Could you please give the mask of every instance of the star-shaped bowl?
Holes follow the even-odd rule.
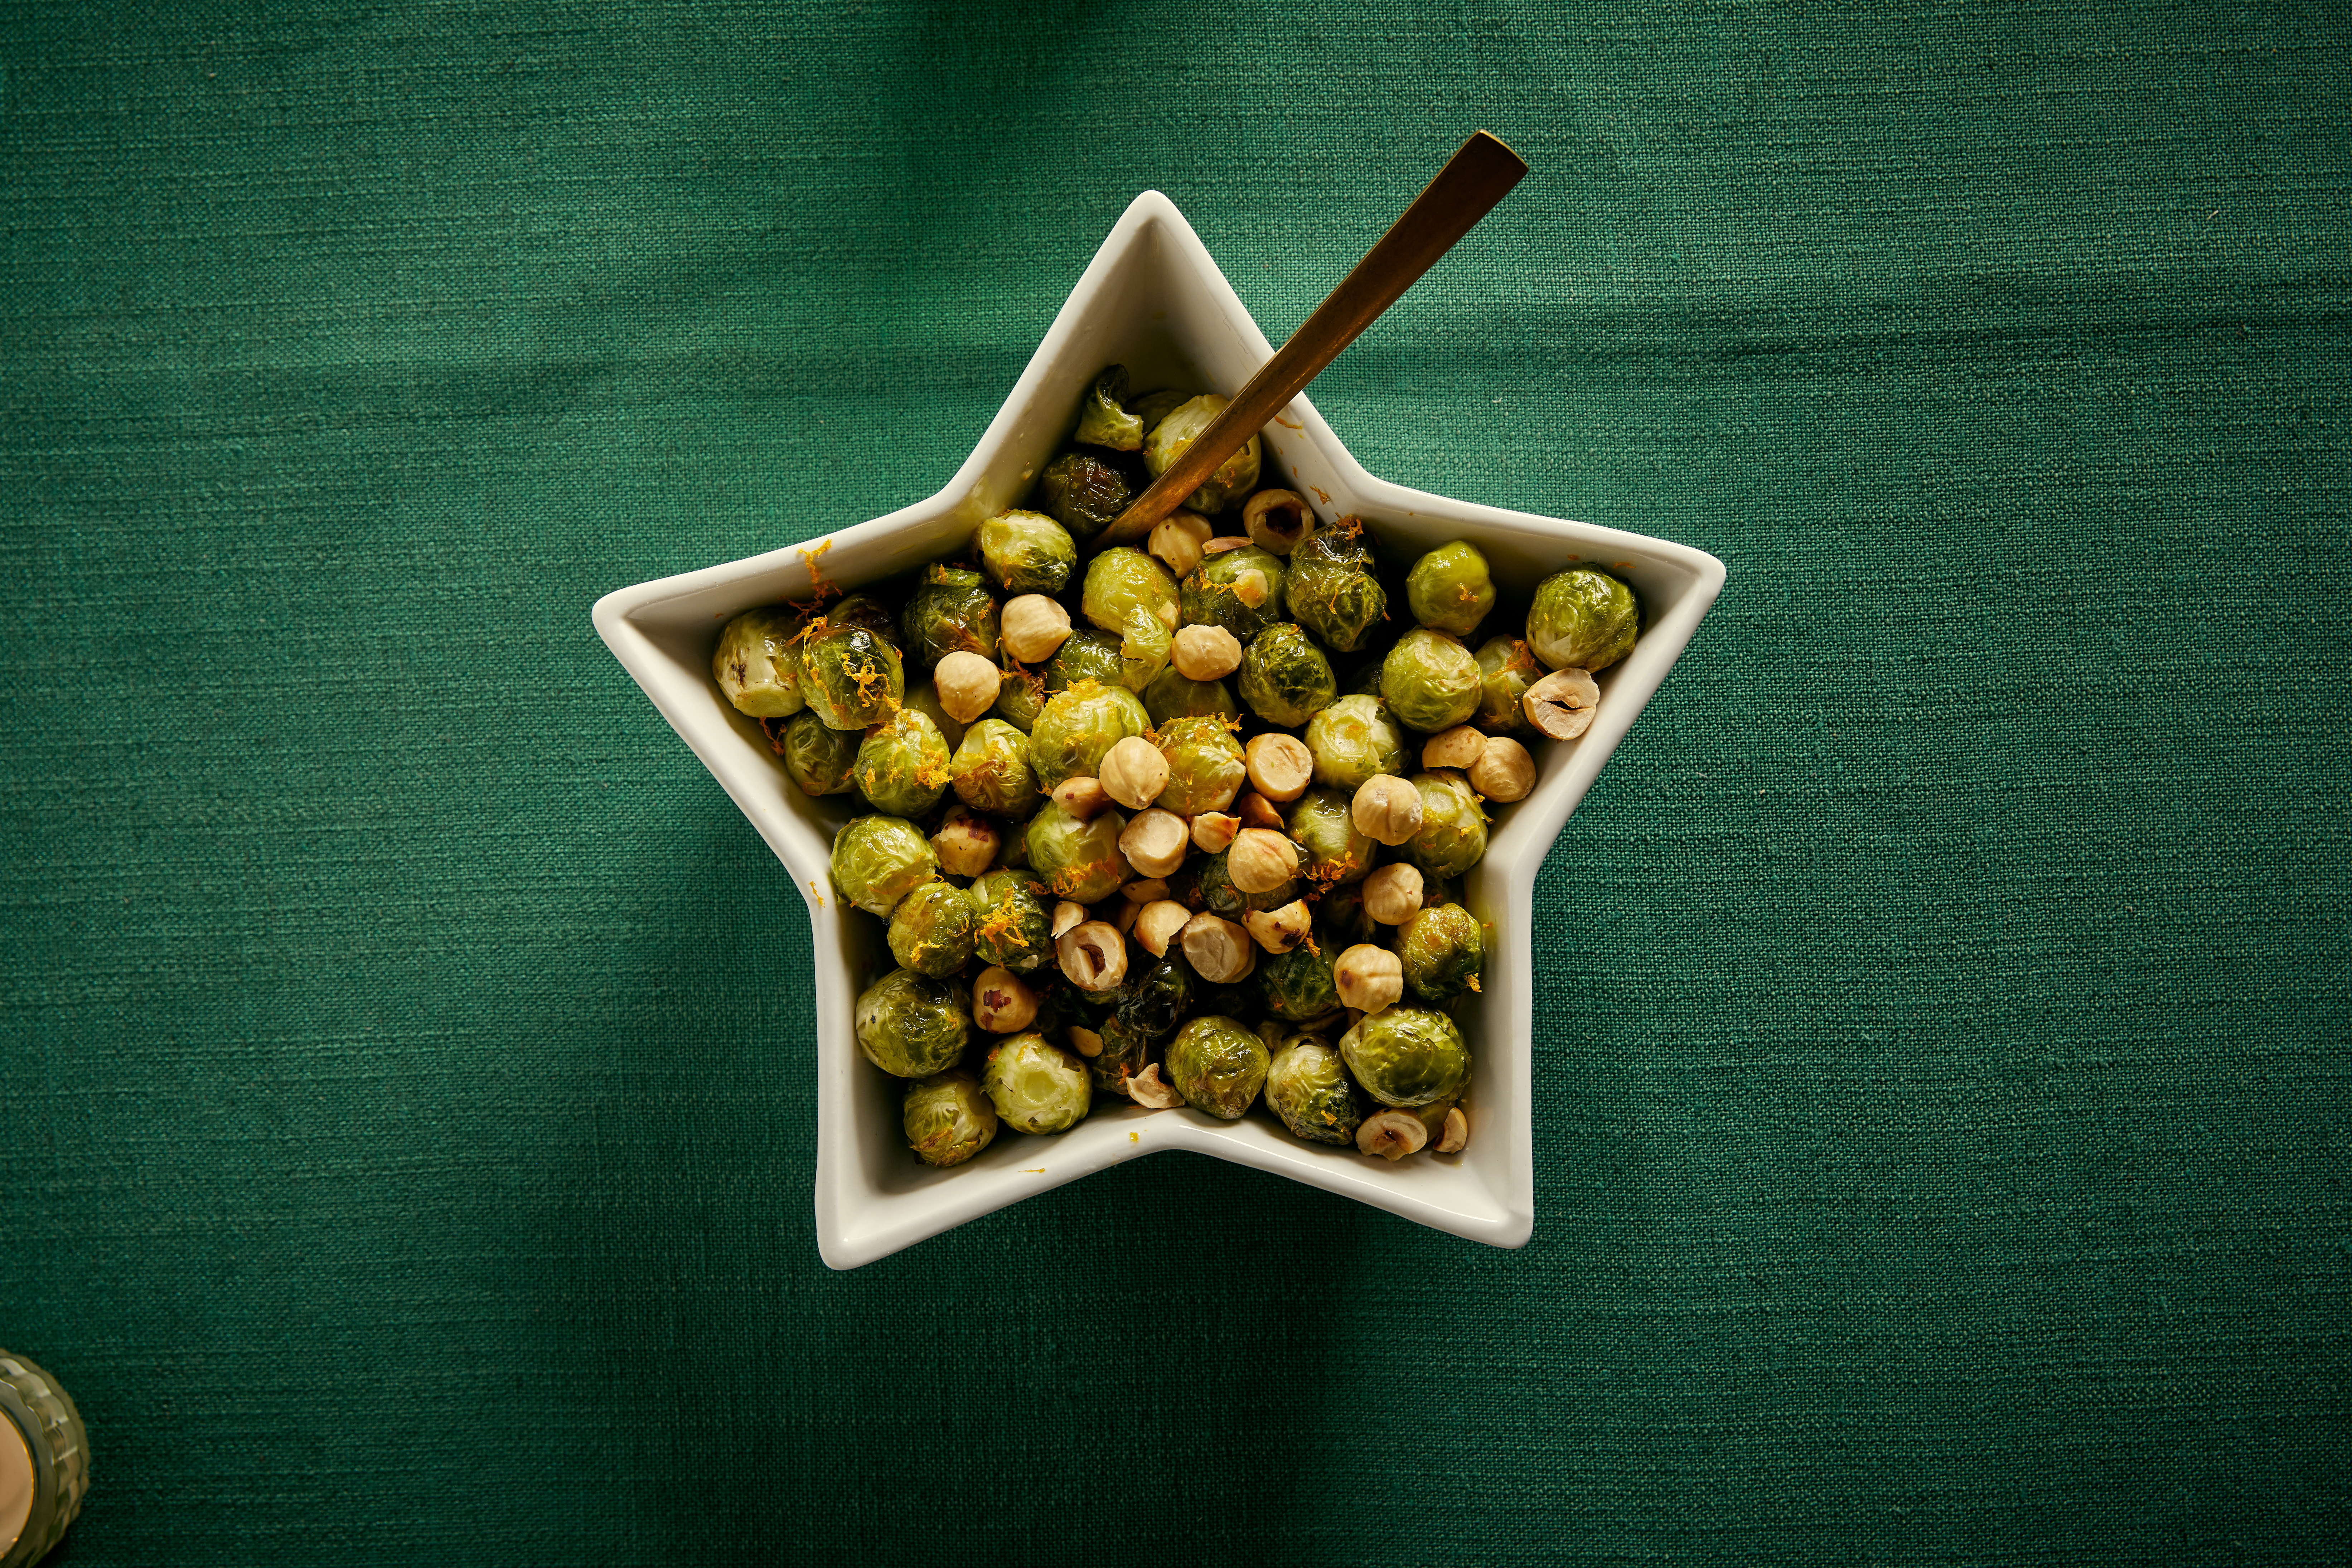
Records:
[[[1683,649],[1725,579],[1725,567],[1710,554],[1657,539],[1430,495],[1375,479],[1356,463],[1303,395],[1265,427],[1266,483],[1285,482],[1310,498],[1323,520],[1355,512],[1405,552],[1466,538],[1485,551],[1499,581],[1526,589],[1546,574],[1584,561],[1628,579],[1643,601],[1648,624],[1632,657],[1599,676],[1603,694],[1593,726],[1577,742],[1533,745],[1540,780],[1526,800],[1497,810],[1486,858],[1463,880],[1465,903],[1494,929],[1483,987],[1457,1014],[1476,1066],[1467,1095],[1473,1137],[1463,1153],[1388,1161],[1296,1140],[1267,1117],[1224,1122],[1189,1109],[1154,1111],[1107,1099],[1073,1131],[1046,1138],[1004,1131],[973,1162],[941,1172],[919,1163],[900,1128],[900,1084],[867,1065],[853,1042],[852,1005],[862,986],[890,965],[880,922],[844,904],[829,884],[830,839],[855,809],[850,796],[807,797],[790,783],[758,727],[721,697],[709,668],[719,628],[741,610],[811,594],[813,559],[828,581],[852,589],[962,550],[977,522],[1017,503],[1075,423],[1080,396],[1102,365],[1127,363],[1139,387],[1171,384],[1235,393],[1273,351],[1185,218],[1160,192],[1145,192],[1129,206],[1081,278],[1001,410],[954,478],[932,498],[801,545],[618,590],[596,603],[593,621],[608,646],[796,878],[812,918],[819,1052],[815,1216],[820,1253],[833,1268],[854,1268],[1041,1192],[1128,1159],[1169,1149],[1189,1150],[1278,1173],[1491,1246],[1523,1246],[1532,1230],[1531,1025],[1533,994],[1549,965],[1530,951],[1532,887],[1554,837]]]

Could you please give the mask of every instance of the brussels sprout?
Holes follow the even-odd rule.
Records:
[[[1381,673],[1388,652],[1394,645],[1392,638],[1384,642],[1375,637],[1353,659],[1340,676],[1340,689],[1343,695],[1380,696]]]
[[[1524,639],[1497,637],[1485,643],[1475,653],[1481,677],[1481,693],[1473,721],[1489,734],[1524,732],[1529,726],[1521,704],[1526,692],[1543,673]]]
[[[1033,875],[1024,870],[999,869],[983,874],[965,892],[973,912],[973,952],[983,963],[1020,973],[1031,973],[1054,961],[1049,911],[1032,889]]]
[[[875,634],[900,652],[898,624],[891,610],[875,596],[860,593],[839,600],[824,612],[823,618],[829,626],[857,628]]]
[[[1121,1015],[1100,1020],[1096,1031],[1101,1044],[1095,1055],[1087,1058],[1094,1086],[1108,1093],[1123,1096],[1129,1095],[1129,1079],[1141,1072],[1153,1058],[1154,1043]]]
[[[1040,475],[1034,497],[1039,506],[1079,541],[1093,539],[1125,510],[1136,493],[1136,487],[1119,467],[1105,460],[1100,455],[1068,451],[1054,459]]]
[[[788,774],[805,794],[815,796],[845,793],[854,786],[854,767],[862,739],[856,731],[832,729],[812,712],[804,710],[786,721],[772,743],[782,757]]]
[[[1477,796],[1460,774],[1450,773],[1417,773],[1412,781],[1422,795],[1423,826],[1399,850],[1400,858],[1422,870],[1425,877],[1454,878],[1467,871],[1484,858],[1487,839],[1486,816]],[[1434,892],[1424,889],[1424,903],[1433,901]]]
[[[1081,683],[1049,698],[1030,731],[1031,762],[1041,787],[1049,791],[1071,776],[1096,776],[1103,755],[1121,739],[1142,734],[1150,725],[1140,700],[1122,687]]]
[[[1206,811],[1221,811],[1234,801],[1247,775],[1244,750],[1223,719],[1211,717],[1171,719],[1158,729],[1158,746],[1168,763],[1169,777],[1155,803],[1161,808],[1187,817]]]
[[[1401,930],[1398,950],[1406,985],[1422,1000],[1434,1004],[1448,1001],[1467,990],[1476,990],[1483,972],[1484,935],[1480,922],[1457,902],[1422,908]]]
[[[1290,837],[1299,846],[1304,857],[1304,874],[1317,888],[1329,888],[1360,881],[1371,871],[1379,848],[1354,823],[1349,795],[1325,786],[1308,789],[1292,807],[1287,825]]]
[[[1140,694],[1151,722],[1158,727],[1175,718],[1203,716],[1238,716],[1241,708],[1222,680],[1192,681],[1172,667],[1161,672]]]
[[[952,1068],[963,1056],[971,1026],[968,1003],[961,985],[924,976],[908,969],[896,969],[861,993],[854,1007],[854,1032],[860,1049],[876,1066],[898,1078],[920,1079]]]
[[[1351,1146],[1362,1116],[1359,1097],[1339,1051],[1308,1035],[1287,1036],[1272,1056],[1264,1085],[1265,1102],[1293,1134],[1306,1141],[1337,1146]]]
[[[1125,365],[1112,365],[1100,372],[1082,402],[1074,440],[1121,451],[1138,451],[1144,442],[1143,422],[1125,407],[1129,381]]]
[[[726,624],[713,655],[712,672],[723,693],[739,710],[755,717],[787,717],[801,711],[806,702],[802,691],[799,640],[804,626],[801,612],[788,605],[750,610]]]
[[[1591,568],[1577,567],[1552,574],[1538,586],[1527,623],[1527,639],[1531,651],[1548,668],[1580,668],[1594,673],[1621,660],[1633,649],[1638,634],[1639,606],[1632,589],[1624,582]]]
[[[1048,693],[1043,677],[1025,669],[1014,668],[1004,673],[997,701],[992,712],[1021,731],[1024,736],[1032,728]]]
[[[1458,1096],[1470,1076],[1471,1056],[1454,1021],[1443,1012],[1399,1005],[1366,1016],[1342,1037],[1339,1046],[1349,1071],[1366,1092],[1384,1105],[1411,1109]]]
[[[869,732],[857,749],[854,776],[860,794],[876,811],[891,817],[916,817],[929,812],[938,802],[951,777],[950,754],[934,722],[922,712],[910,707],[904,707]]]
[[[1045,694],[1048,698],[1088,679],[1105,686],[1123,685],[1124,661],[1121,651],[1124,639],[1118,633],[1088,627],[1074,630],[1044,667]]]
[[[1358,694],[1339,698],[1309,721],[1302,736],[1314,760],[1314,776],[1317,783],[1351,793],[1370,778],[1382,774],[1401,775],[1407,759],[1402,734],[1379,699]]]
[[[1142,426],[1146,441],[1162,421],[1177,408],[1192,400],[1196,394],[1189,389],[1161,389],[1126,399],[1126,405],[1136,415]]]
[[[1317,943],[1336,956],[1350,947],[1380,942],[1385,939],[1366,907],[1361,882],[1339,884],[1316,901],[1313,911]]]
[[[902,701],[902,708],[919,712],[932,721],[950,753],[960,745],[967,726],[948,713],[940,700],[936,683],[919,681],[908,689]]]
[[[1166,1069],[1169,1081],[1189,1104],[1223,1120],[1239,1120],[1255,1100],[1266,1077],[1270,1055],[1260,1037],[1229,1016],[1210,1016],[1192,1018],[1179,1030],[1167,1050]]]
[[[1042,795],[1031,766],[1028,737],[1012,723],[1001,719],[984,718],[970,726],[950,765],[950,779],[959,798],[972,808],[1007,817],[1023,818],[1033,813]]]
[[[1360,648],[1386,616],[1386,595],[1375,573],[1370,551],[1358,535],[1339,524],[1333,530],[1311,535],[1294,549],[1289,558],[1285,599],[1290,613],[1332,649],[1345,653]]]
[[[1088,563],[1082,592],[1081,610],[1087,620],[1100,628],[1125,636],[1132,616],[1139,611],[1156,617],[1171,631],[1178,623],[1179,591],[1163,568],[1150,555],[1129,547],[1115,546],[1100,552]]]
[[[814,622],[803,642],[803,692],[808,707],[827,725],[837,730],[864,730],[887,719],[899,707],[906,685],[899,650],[887,637],[864,625],[837,623],[827,616]]]
[[[1281,621],[1286,570],[1281,558],[1254,544],[1209,554],[1184,579],[1180,591],[1180,625],[1220,626],[1246,645],[1268,626]]]
[[[1333,976],[1332,955],[1303,943],[1286,952],[1262,954],[1251,976],[1268,1014],[1295,1024],[1304,1023],[1335,1012],[1342,1006]]]
[[[908,597],[901,619],[907,658],[921,670],[929,671],[947,653],[968,650],[993,660],[996,657],[1000,626],[998,605],[981,572],[936,563],[925,569],[921,579]]]
[[[1332,703],[1337,694],[1336,682],[1328,660],[1310,637],[1296,624],[1285,622],[1267,627],[1244,652],[1238,680],[1241,696],[1257,716],[1269,724],[1286,728],[1298,728]]]
[[[1193,1010],[1193,973],[1177,947],[1171,945],[1166,953],[1137,973],[1131,973],[1116,994],[1116,1016],[1152,1047],[1163,1045]]]
[[[1131,691],[1141,693],[1170,666],[1171,635],[1167,626],[1153,615],[1139,609],[1130,614],[1121,634],[1119,682]]]
[[[1169,412],[1147,435],[1142,449],[1146,468],[1155,479],[1164,473],[1227,405],[1229,399],[1210,393],[1192,399]],[[1203,483],[1180,504],[1190,510],[1210,515],[1222,510],[1256,487],[1261,467],[1261,437],[1253,432],[1242,447],[1223,462]]]
[[[973,912],[966,891],[945,881],[933,881],[914,889],[898,904],[889,918],[886,938],[892,953],[904,968],[934,979],[958,973],[972,955]]]
[[[1455,541],[1423,554],[1412,568],[1406,583],[1408,606],[1418,624],[1459,638],[1468,638],[1493,607],[1497,596],[1484,553],[1466,542]]]
[[[1245,893],[1233,884],[1228,868],[1230,848],[1186,863],[1193,871],[1192,885],[1206,911],[1237,921],[1246,911],[1276,910],[1301,896],[1301,882],[1294,876],[1276,888],[1261,893]]]
[[[1030,1032],[1007,1037],[987,1054],[982,1085],[1002,1120],[1019,1131],[1044,1134],[1061,1132],[1085,1118],[1091,1107],[1092,1088],[1089,1072],[1080,1058],[1049,1042],[1043,1034]]]
[[[902,1125],[912,1152],[927,1165],[946,1168],[967,1162],[987,1147],[998,1129],[999,1118],[975,1079],[966,1072],[951,1072],[923,1079],[908,1084],[902,1108]]]
[[[831,874],[839,891],[859,908],[886,920],[908,892],[940,875],[935,850],[919,826],[904,819],[885,816],[864,816],[852,818],[836,832],[831,849]]]
[[[1117,810],[1105,808],[1089,819],[1082,819],[1050,799],[1030,822],[1024,836],[1032,869],[1054,898],[1088,905],[1109,895],[1126,879],[1128,868],[1117,845],[1126,821]]]
[[[1383,662],[1381,695],[1391,711],[1405,727],[1432,734],[1465,722],[1475,712],[1482,693],[1481,674],[1476,659],[1459,641],[1444,633],[1418,627],[1399,639]]]
[[[1027,593],[1057,594],[1066,583],[1076,563],[1076,544],[1057,521],[1035,511],[1011,510],[981,523],[975,538],[984,566],[1008,595]]]

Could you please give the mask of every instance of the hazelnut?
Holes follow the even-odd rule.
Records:
[[[1150,806],[1168,783],[1169,772],[1168,761],[1156,745],[1139,736],[1128,736],[1117,742],[1101,759],[1097,777],[1101,785],[1113,800],[1133,811]]]
[[[1212,526],[1207,518],[1196,513],[1179,510],[1153,528],[1146,542],[1147,552],[1160,561],[1179,580],[1194,570],[1201,561],[1203,543],[1209,539]]]
[[[934,671],[935,689],[941,708],[959,723],[969,724],[989,710],[998,698],[1003,674],[991,659],[970,650],[956,650],[940,658]]]
[[[1466,769],[1473,765],[1487,743],[1486,736],[1474,727],[1463,725],[1450,729],[1432,737],[1424,745],[1422,759],[1424,771],[1444,768]]]
[[[1204,555],[1215,555],[1249,546],[1253,542],[1245,534],[1220,536],[1209,539],[1202,547]]]
[[[1282,833],[1260,826],[1240,830],[1227,853],[1226,873],[1235,889],[1247,895],[1269,892],[1278,889],[1297,875],[1298,858],[1297,846]]]
[[[1362,903],[1368,917],[1381,924],[1402,926],[1422,909],[1424,886],[1423,874],[1415,868],[1397,862],[1380,866],[1362,883]]]
[[[1073,1025],[1066,1032],[1072,1047],[1080,1055],[1091,1058],[1099,1055],[1103,1047],[1103,1041],[1098,1032]]]
[[[1139,813],[1129,822],[1118,838],[1118,848],[1139,877],[1160,879],[1176,870],[1186,858],[1189,837],[1186,823],[1174,814],[1155,807]]]
[[[1211,811],[1196,814],[1190,823],[1193,846],[1208,855],[1227,849],[1233,843],[1241,826],[1238,817],[1220,812]]]
[[[1125,939],[1111,923],[1089,920],[1063,933],[1055,942],[1057,960],[1061,970],[1080,989],[1093,994],[1114,990],[1126,976],[1127,960]]]
[[[1244,928],[1258,944],[1271,953],[1286,952],[1299,945],[1308,933],[1311,924],[1311,915],[1304,900],[1296,900],[1272,911],[1244,911],[1243,921]]]
[[[1121,885],[1119,891],[1123,898],[1139,905],[1160,900],[1168,898],[1167,886],[1165,879],[1154,878],[1131,880]]]
[[[1113,906],[1109,921],[1123,936],[1130,934],[1142,905],[1139,903],[1120,900]]]
[[[1366,1119],[1360,1126],[1355,1139],[1360,1151],[1369,1155],[1380,1155],[1393,1163],[1421,1150],[1427,1142],[1427,1130],[1419,1118],[1407,1111],[1388,1109]]]
[[[1409,841],[1423,827],[1424,812],[1419,790],[1409,781],[1383,773],[1367,780],[1356,792],[1351,805],[1351,818],[1358,830],[1386,846],[1394,847]]]
[[[1126,1090],[1134,1101],[1150,1109],[1171,1109],[1181,1107],[1185,1103],[1181,1094],[1160,1079],[1160,1063],[1152,1062],[1138,1073],[1128,1075]]]
[[[1490,738],[1478,759],[1470,765],[1467,775],[1472,787],[1487,799],[1501,803],[1512,803],[1524,798],[1532,789],[1536,777],[1536,768],[1529,752],[1521,742],[1507,737]]]
[[[1366,1014],[1377,1012],[1397,1002],[1402,994],[1403,983],[1401,961],[1395,953],[1370,944],[1359,944],[1343,951],[1334,967],[1334,982],[1344,1006]]]
[[[1299,798],[1312,778],[1313,758],[1310,751],[1297,736],[1270,731],[1255,737],[1244,748],[1247,775],[1256,793],[1270,801],[1286,803]]]
[[[1137,917],[1132,935],[1154,957],[1164,956],[1170,942],[1175,939],[1192,917],[1192,912],[1181,903],[1164,899],[1143,905]]]
[[[982,1029],[993,1033],[1014,1033],[1026,1029],[1035,1017],[1039,1002],[1035,993],[1025,982],[1004,968],[992,966],[982,971],[973,983],[973,1018]]]
[[[1218,679],[1235,671],[1242,658],[1242,647],[1236,636],[1222,626],[1198,624],[1185,626],[1176,634],[1171,646],[1171,660],[1180,674],[1188,679],[1202,682]]]
[[[1086,907],[1071,900],[1064,900],[1056,902],[1052,912],[1050,930],[1050,937],[1055,940],[1087,919],[1088,915]]]
[[[1000,639],[1007,654],[1021,663],[1039,663],[1050,658],[1071,634],[1072,623],[1067,610],[1055,599],[1045,595],[1030,594],[1014,597],[1006,603],[1001,614]]]
[[[1301,494],[1286,489],[1273,488],[1260,490],[1249,498],[1244,508],[1244,527],[1251,542],[1276,556],[1286,556],[1312,530],[1315,520]]]
[[[1448,1109],[1444,1119],[1443,1131],[1433,1151],[1437,1153],[1455,1153],[1465,1148],[1469,1139],[1469,1127],[1465,1110],[1459,1105]]]
[[[1052,791],[1052,799],[1065,810],[1082,820],[1090,820],[1108,805],[1111,797],[1097,779],[1085,776],[1074,776],[1064,781]]]
[[[1234,813],[1244,830],[1255,828],[1280,833],[1286,830],[1282,816],[1265,796],[1254,792],[1241,796],[1235,805]]]
[[[930,841],[944,870],[952,876],[974,878],[987,872],[1001,847],[1001,837],[993,822],[961,806],[951,807]]]
[[[1541,733],[1557,740],[1571,740],[1584,733],[1591,726],[1601,693],[1589,670],[1571,667],[1555,670],[1530,687],[1522,696],[1522,708],[1527,717]]]
[[[1182,952],[1195,973],[1213,984],[1233,984],[1246,976],[1255,966],[1255,946],[1242,927],[1221,917],[1204,912],[1190,916],[1179,935]]]

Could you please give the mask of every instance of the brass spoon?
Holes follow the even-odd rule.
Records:
[[[1099,548],[1142,538],[1206,479],[1497,204],[1528,171],[1522,159],[1483,129],[1468,139],[1433,181],[1330,294],[1165,472],[1131,502],[1095,542]]]

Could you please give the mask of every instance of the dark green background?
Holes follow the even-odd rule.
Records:
[[[68,1559],[97,1564],[935,1561],[2300,1561],[2341,1556],[2352,1498],[2345,523],[2352,426],[2352,29],[2339,5],[1663,5],[1640,12],[1291,5],[408,6],[0,5],[0,819],[5,819],[0,1343],[49,1364],[88,1415],[97,1485]],[[1509,202],[1317,384],[1315,401],[1370,469],[1431,489],[1667,536],[1720,554],[1728,590],[1548,863],[1535,940],[1569,956],[1537,1022],[1535,1240],[1496,1253],[1289,1184],[1181,1154],[1110,1171],[846,1276],[822,1268],[811,1237],[813,1047],[805,920],[786,874],[590,633],[598,594],[827,531],[929,495],[969,450],[1109,224],[1141,187],[1172,195],[1273,338],[1287,332],[1468,130],[1484,123],[1534,165]]]

